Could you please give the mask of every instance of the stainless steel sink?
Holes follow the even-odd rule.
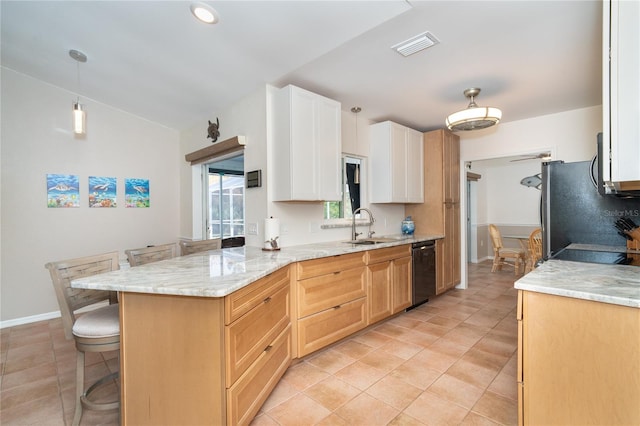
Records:
[[[360,245],[370,245],[383,243],[394,242],[400,241],[405,238],[383,237],[375,237],[366,239],[345,241],[345,243]]]

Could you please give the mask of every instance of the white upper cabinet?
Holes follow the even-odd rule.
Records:
[[[370,125],[370,150],[369,154],[370,164],[370,199],[372,203],[420,203],[424,202],[423,167],[423,137],[422,133],[390,121]]]
[[[603,179],[619,190],[640,189],[640,13],[640,1],[604,1],[603,68],[604,83],[603,88],[603,128],[604,164]],[[605,166],[610,160],[610,169]],[[608,152],[610,148],[610,159],[607,159]]]
[[[346,111],[342,111],[342,153],[353,155],[360,157],[368,157],[369,153],[369,121],[360,116],[356,113]]]
[[[340,103],[297,87],[290,85],[275,92],[274,96],[273,127],[273,196],[273,201],[339,201],[341,197],[341,114]]]

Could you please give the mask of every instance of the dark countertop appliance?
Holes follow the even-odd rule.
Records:
[[[436,295],[436,266],[435,241],[424,241],[412,244],[412,308],[428,301],[428,298]]]
[[[592,259],[610,259],[609,263],[623,263],[616,261],[622,259],[610,254],[594,253],[574,253],[570,250],[561,251],[571,244],[589,244],[624,248],[627,244],[627,236],[618,229],[617,222],[624,218],[640,223],[640,198],[628,198],[610,195],[601,195],[597,188],[597,165],[595,161],[567,163],[560,161],[547,162],[542,164],[542,213],[543,259],[552,258],[581,261],[596,261]]]

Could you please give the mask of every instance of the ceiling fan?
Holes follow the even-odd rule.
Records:
[[[525,155],[521,155],[519,156],[524,158],[513,159],[509,162],[513,162],[522,161],[535,159],[550,160],[551,158],[551,153],[549,152],[543,152],[536,154]]]

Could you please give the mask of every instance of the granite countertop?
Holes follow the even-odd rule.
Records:
[[[538,267],[515,282],[516,289],[536,292],[626,306],[640,308],[640,268],[636,266],[620,265],[612,265],[576,262],[552,259],[545,262]]]
[[[397,235],[392,237],[394,241],[369,245],[354,245],[342,241],[285,247],[277,251],[265,251],[256,247],[237,247],[198,253],[74,280],[71,285],[76,288],[159,294],[207,297],[223,297],[283,267],[295,262],[402,245],[417,242],[441,239],[444,235],[416,235],[409,237]]]

